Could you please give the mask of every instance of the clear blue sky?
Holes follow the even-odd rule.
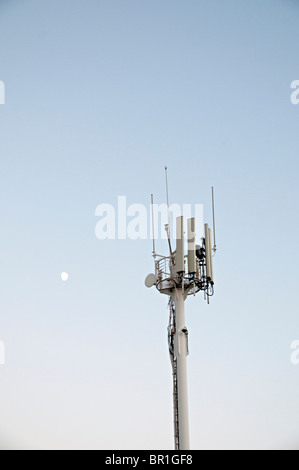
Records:
[[[147,203],[153,191],[158,202],[164,202],[164,164],[169,166],[169,187],[171,202],[204,204],[205,221],[211,222],[210,187],[214,184],[216,193],[218,254],[215,260],[216,295],[208,307],[200,294],[186,304],[191,351],[188,360],[191,447],[196,449],[235,448],[298,448],[299,368],[290,363],[290,342],[299,339],[298,304],[298,190],[299,107],[290,103],[290,82],[298,80],[299,6],[296,0],[162,0],[42,0],[1,0],[0,5],[0,79],[5,83],[6,103],[0,106],[0,208],[1,212],[0,275],[0,340],[5,342],[6,364],[0,367],[0,448],[42,448],[165,449],[173,447],[171,370],[167,347],[167,298],[143,286],[144,278],[153,268],[150,240],[129,240],[99,241],[95,236],[95,208],[102,203],[116,204],[118,195],[126,195],[129,203]],[[70,279],[63,284],[59,274],[67,270]]]

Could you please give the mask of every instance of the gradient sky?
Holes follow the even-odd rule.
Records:
[[[210,186],[215,186],[218,252],[215,261],[215,295],[208,307],[200,294],[186,302],[186,312],[190,352],[188,367],[191,448],[198,449],[299,449],[299,366],[291,365],[291,342],[299,339],[298,304],[298,186],[299,106],[291,105],[291,81],[298,80],[299,4],[297,0],[124,0],[6,0],[0,1],[0,79],[5,83],[6,103],[0,106],[0,207],[1,211],[0,262],[0,341],[5,342],[6,364],[0,367],[0,448],[165,449],[173,448],[171,368],[167,349],[168,298],[144,287],[144,278],[153,268],[151,240],[97,240],[95,209],[101,202],[116,205],[118,196],[125,194],[129,203],[148,204],[152,191],[157,203],[165,202],[164,165],[169,166],[169,194],[172,203],[204,204],[205,221],[211,222]],[[60,277],[62,271],[69,273],[69,280],[63,283]],[[167,245],[160,241],[160,247],[167,255]]]

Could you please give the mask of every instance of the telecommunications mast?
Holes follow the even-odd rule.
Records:
[[[159,292],[169,297],[169,310],[168,343],[173,375],[173,400],[174,422],[174,438],[175,450],[190,450],[188,407],[187,378],[187,363],[186,358],[189,353],[188,342],[188,331],[185,321],[185,301],[188,295],[196,295],[199,291],[203,291],[205,299],[209,302],[209,298],[214,294],[214,282],[212,252],[216,252],[215,220],[214,209],[214,188],[212,188],[212,200],[214,243],[212,247],[211,230],[208,224],[204,224],[204,234],[201,245],[196,245],[195,218],[187,219],[187,249],[185,253],[184,232],[184,216],[176,217],[176,250],[172,252],[170,232],[170,223],[168,189],[167,168],[165,166],[166,190],[168,217],[168,222],[165,226],[169,248],[169,256],[163,256],[156,253],[154,227],[154,213],[153,194],[151,198],[153,238],[153,254],[155,265],[155,274],[149,274],[145,280],[146,287],[156,286]]]

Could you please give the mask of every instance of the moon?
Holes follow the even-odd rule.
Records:
[[[62,271],[61,276],[62,281],[67,281],[69,277],[68,273],[64,272],[63,273]]]

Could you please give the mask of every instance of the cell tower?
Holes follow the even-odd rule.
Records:
[[[169,312],[168,341],[170,358],[172,366],[173,384],[174,439],[175,450],[190,450],[189,432],[187,377],[187,363],[186,358],[189,353],[188,340],[188,331],[185,321],[185,301],[189,295],[195,295],[200,291],[204,291],[204,296],[209,304],[209,299],[214,293],[214,282],[212,253],[216,251],[214,196],[214,191],[212,187],[212,202],[214,243],[212,247],[211,230],[206,223],[204,227],[204,235],[201,245],[196,245],[195,218],[187,219],[187,249],[185,254],[184,237],[184,216],[176,217],[176,250],[172,252],[170,232],[169,202],[168,191],[167,167],[165,167],[166,191],[168,214],[168,222],[165,226],[169,248],[169,256],[162,256],[155,252],[154,213],[153,194],[151,198],[153,239],[153,254],[155,265],[155,274],[149,274],[145,280],[146,287],[156,286],[159,292],[169,296]]]

